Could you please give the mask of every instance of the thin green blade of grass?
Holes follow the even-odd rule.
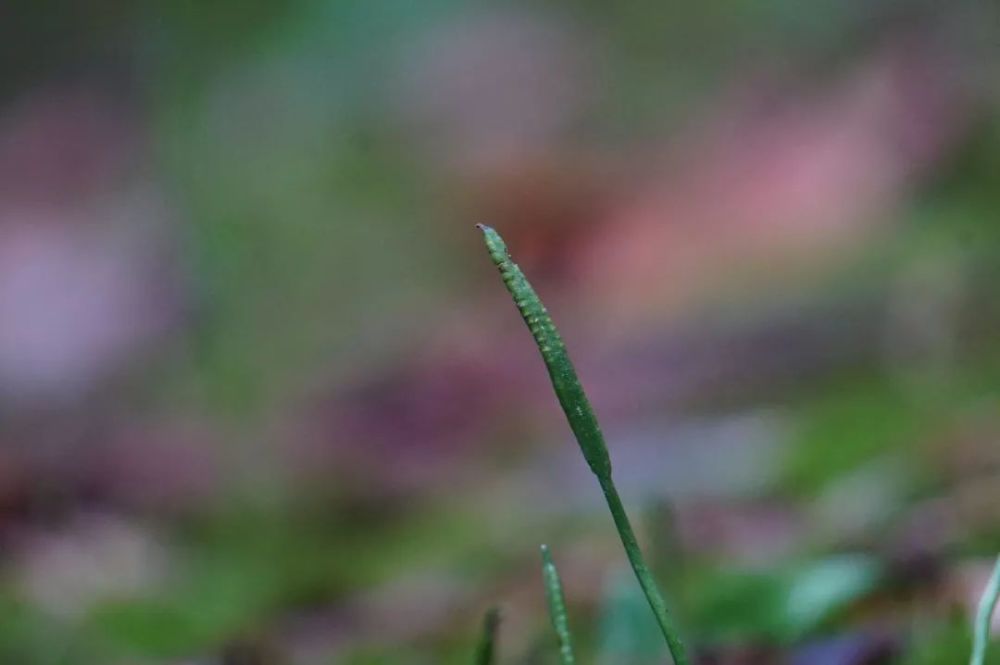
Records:
[[[1000,596],[1000,556],[998,556],[993,571],[979,603],[974,625],[973,651],[970,660],[970,665],[983,665],[989,638],[991,621]]]
[[[560,658],[562,665],[574,665],[575,659],[573,651],[567,611],[560,577],[547,545],[541,545],[543,579],[551,622],[558,639]]]
[[[645,561],[612,478],[612,467],[607,447],[596,417],[566,350],[564,343],[541,300],[518,266],[513,261],[502,238],[493,228],[479,224],[488,251],[540,351],[555,393],[585,459],[598,481],[604,495],[628,559],[660,628],[676,665],[688,665],[689,661],[678,631],[674,625],[662,595]]]
[[[495,607],[491,607],[485,614],[482,623],[482,628],[479,642],[476,648],[474,661],[475,665],[494,665],[496,656],[496,640],[501,617],[499,609]]]

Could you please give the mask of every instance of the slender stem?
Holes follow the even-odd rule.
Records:
[[[476,649],[474,661],[475,665],[492,665],[495,661],[495,647],[496,637],[500,621],[500,613],[497,607],[493,607],[488,610],[483,619],[481,637]]]
[[[551,621],[558,638],[561,665],[574,665],[575,661],[568,621],[568,617],[560,578],[557,569],[547,546],[542,544],[541,551],[543,562],[542,570]]]
[[[1000,557],[998,557],[993,571],[979,604],[974,626],[974,642],[970,665],[983,665],[988,642],[992,617],[1000,597]]]
[[[640,549],[626,512],[610,474],[605,478],[598,478],[630,564],[654,615],[676,665],[689,665],[685,647],[679,638],[679,633],[667,609],[666,604],[646,563]]]

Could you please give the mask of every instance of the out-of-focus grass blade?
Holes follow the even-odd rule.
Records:
[[[486,613],[483,619],[481,637],[475,653],[474,665],[493,665],[495,661],[496,645],[496,638],[500,621],[500,612],[498,608],[492,607]]]
[[[572,646],[571,634],[569,629],[568,618],[561,582],[557,569],[547,546],[542,544],[541,549],[543,578],[551,621],[558,638],[560,658],[562,665],[574,665],[575,661]]]
[[[979,604],[974,626],[974,638],[972,655],[970,661],[970,665],[983,665],[987,646],[989,639],[991,620],[1000,596],[1000,557],[998,557],[991,576],[982,596]]]

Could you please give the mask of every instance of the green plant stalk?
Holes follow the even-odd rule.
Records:
[[[992,617],[1000,597],[1000,557],[998,557],[991,576],[982,596],[978,608],[975,620],[973,649],[969,665],[983,665],[988,642]]]
[[[676,665],[688,665],[689,661],[677,629],[674,625],[663,598],[645,562],[626,513],[612,479],[612,467],[606,444],[595,415],[565,348],[563,341],[540,299],[520,269],[512,260],[503,240],[495,230],[485,225],[477,225],[483,233],[488,251],[541,353],[557,397],[586,461],[599,481],[629,561],[651,608]]]
[[[488,609],[483,619],[481,637],[476,649],[474,661],[475,665],[491,665],[495,662],[496,638],[500,621],[500,613],[498,608],[495,607]]]
[[[558,639],[560,658],[562,665],[574,665],[575,661],[568,621],[568,616],[560,578],[557,569],[547,546],[542,544],[541,549],[543,578],[551,622]]]

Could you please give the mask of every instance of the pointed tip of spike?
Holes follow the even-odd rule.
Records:
[[[509,254],[505,243],[497,231],[489,226],[481,223],[475,225],[483,234],[485,243],[492,259],[495,263],[500,264],[509,258]]]

